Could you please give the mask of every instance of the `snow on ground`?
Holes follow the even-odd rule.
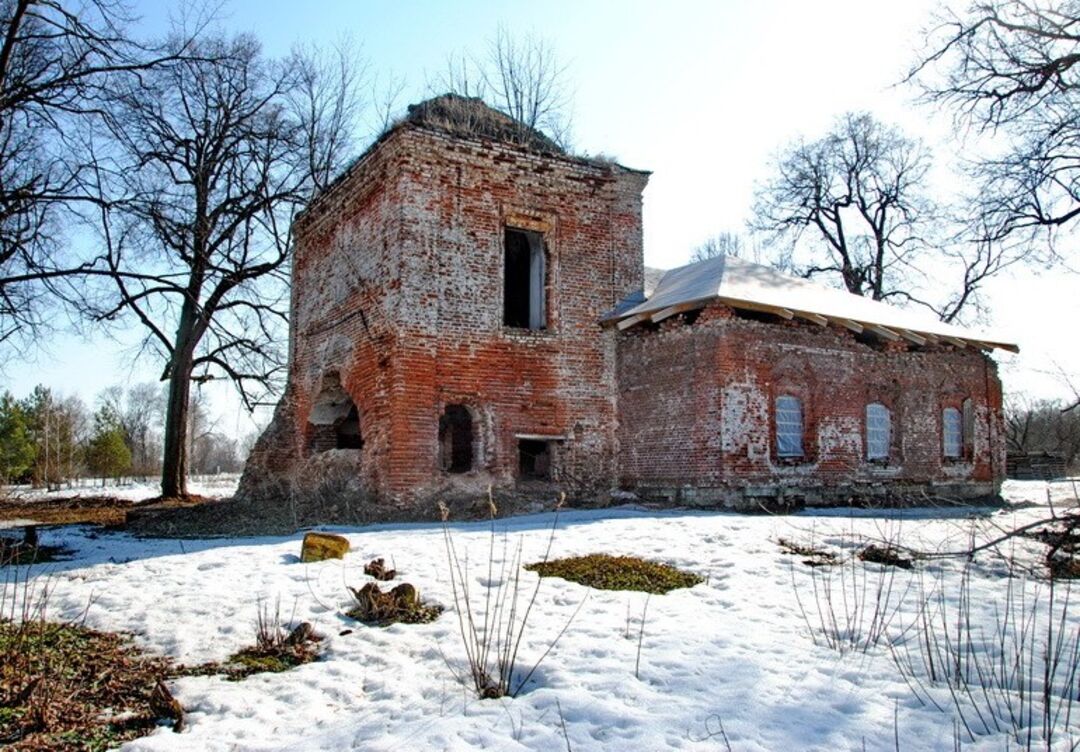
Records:
[[[707,577],[703,584],[647,599],[638,678],[634,673],[645,594],[594,590],[558,579],[543,579],[520,655],[531,666],[582,602],[576,619],[518,698],[480,701],[456,681],[464,660],[440,525],[396,524],[337,530],[349,538],[353,550],[344,560],[305,564],[298,560],[301,536],[198,541],[142,540],[88,528],[44,529],[42,542],[73,547],[74,559],[50,565],[52,618],[85,618],[93,628],[133,631],[139,644],[187,663],[221,659],[252,642],[259,602],[280,602],[283,619],[312,621],[326,637],[322,660],[281,674],[257,675],[235,684],[218,677],[192,677],[174,681],[175,694],[188,711],[189,728],[179,735],[166,728],[123,747],[127,750],[563,750],[723,750],[720,723],[733,750],[894,750],[894,723],[904,751],[953,749],[953,717],[914,700],[884,647],[842,655],[815,641],[795,601],[793,581],[813,609],[809,578],[820,575],[777,548],[778,536],[851,551],[853,534],[939,549],[963,548],[974,525],[1019,523],[1045,513],[1046,507],[991,510],[765,516],[626,508],[564,512],[559,516],[552,557],[591,553],[630,554],[667,562]],[[433,624],[366,628],[342,615],[351,602],[345,587],[364,583],[363,563],[382,555],[427,598],[444,604],[448,610]],[[941,581],[947,594],[959,588],[962,561],[922,562],[915,573],[891,569],[906,600],[900,617],[910,619],[919,606],[918,582]],[[525,562],[542,558],[554,517],[548,513],[496,521],[510,548],[522,542]],[[468,555],[473,593],[484,592],[490,526],[482,523],[454,523],[450,531],[461,556]],[[976,619],[1000,604],[1004,586],[998,562],[975,569],[970,585]],[[1005,494],[1013,501],[1046,504],[1047,483],[1008,483]],[[988,735],[963,749],[996,750],[1011,748],[1005,735]],[[1054,504],[1064,504],[1073,492],[1054,483]],[[530,592],[537,575],[524,571],[521,581]]]
[[[8,498],[29,503],[53,499],[96,497],[108,497],[135,502],[147,500],[161,495],[160,478],[138,479],[106,480],[104,485],[101,479],[89,478],[66,484],[55,490],[33,488],[28,485],[8,486],[0,488]],[[188,489],[191,494],[212,498],[227,498],[235,494],[240,475],[232,473],[223,473],[216,475],[194,476],[189,479]]]

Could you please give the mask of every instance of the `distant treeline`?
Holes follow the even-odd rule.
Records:
[[[40,384],[26,398],[18,399],[7,391],[0,397],[0,484],[29,483],[39,487],[56,487],[85,478],[117,479],[136,477],[155,477],[161,473],[165,395],[158,385],[144,382],[125,389],[117,385],[104,390],[98,397],[93,412],[78,395],[62,397]],[[190,471],[196,475],[240,471],[247,452],[247,443],[219,432],[205,405],[196,396],[189,414]]]
[[[1009,452],[1014,455],[1031,455],[1048,454],[1061,457],[1064,461],[1066,473],[1080,473],[1080,407],[1069,407],[1065,402],[1045,401],[1011,404],[1006,411],[1006,439]]]

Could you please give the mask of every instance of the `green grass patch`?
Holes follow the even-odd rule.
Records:
[[[675,589],[691,587],[704,581],[701,576],[664,564],[630,556],[613,556],[605,554],[592,554],[584,556],[559,559],[526,565],[525,569],[536,572],[542,577],[557,577],[598,589],[615,590],[631,590],[661,595]]]

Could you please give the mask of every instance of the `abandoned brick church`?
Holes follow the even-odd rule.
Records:
[[[748,508],[760,503],[817,504],[938,498],[973,499],[997,495],[1005,467],[1001,386],[989,350],[1013,345],[725,256],[657,274],[643,266],[642,195],[650,174],[608,161],[568,156],[552,142],[476,101],[447,95],[415,106],[296,220],[288,384],[272,423],[256,445],[241,485],[241,497],[318,487],[332,477],[383,510],[405,510],[441,497],[481,496],[487,489],[604,500],[618,490],[646,499]]]

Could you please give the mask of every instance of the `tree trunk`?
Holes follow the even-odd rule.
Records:
[[[182,307],[173,354],[168,373],[169,385],[166,413],[162,475],[162,498],[182,498],[187,497],[189,410],[191,379],[194,363],[194,352],[201,334],[197,329],[197,317],[190,296]]]
[[[187,448],[188,414],[190,390],[190,380],[193,358],[189,355],[178,355],[171,365],[166,415],[162,472],[162,497],[167,498],[181,498],[187,496]]]

